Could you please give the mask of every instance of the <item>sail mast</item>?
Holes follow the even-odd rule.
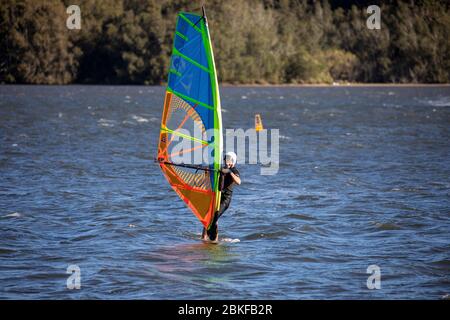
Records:
[[[205,7],[206,6],[202,5],[202,15],[205,20],[206,20],[206,14]]]

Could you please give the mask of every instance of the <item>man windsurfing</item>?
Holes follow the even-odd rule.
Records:
[[[221,170],[220,178],[219,182],[221,194],[220,206],[219,210],[215,212],[214,217],[212,221],[208,230],[203,227],[202,238],[203,240],[218,241],[218,220],[221,216],[228,208],[231,202],[234,184],[240,185],[241,181],[239,172],[236,167],[237,155],[233,152],[228,152],[224,158],[225,163],[223,168]]]

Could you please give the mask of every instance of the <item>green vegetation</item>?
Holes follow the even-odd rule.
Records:
[[[340,7],[336,2],[305,0],[208,0],[206,4],[218,73],[220,82],[243,84],[318,83],[341,82],[434,83],[450,83],[450,7],[445,0],[393,1],[381,6],[381,30],[370,30],[366,27],[367,5]],[[200,1],[142,0],[76,0],[81,9],[81,30],[66,29],[67,8],[74,1],[62,0],[3,0],[0,9],[0,83],[58,84],[77,83],[130,84],[161,84],[166,81],[169,65],[176,15],[180,11],[200,11]]]

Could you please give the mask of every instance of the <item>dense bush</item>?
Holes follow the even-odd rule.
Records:
[[[345,1],[281,0],[209,0],[206,4],[219,79],[223,83],[328,83],[338,81],[361,82],[384,82],[403,83],[408,82],[450,82],[450,8],[444,0],[394,1],[381,5],[381,30],[370,30],[366,27],[367,5],[344,6]],[[166,81],[176,17],[178,11],[200,11],[199,1],[141,0],[78,0],[82,16],[82,30],[67,30],[66,25],[66,9],[73,1],[61,0],[3,0],[0,9],[0,83],[64,84],[69,83],[160,84]]]

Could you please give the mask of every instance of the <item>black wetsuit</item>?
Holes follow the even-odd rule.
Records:
[[[221,193],[220,207],[218,211],[216,211],[212,222],[210,227],[207,232],[209,238],[213,240],[216,238],[218,230],[218,223],[217,225],[218,220],[221,216],[228,208],[231,202],[233,190],[235,183],[230,173],[222,174],[221,173],[219,182]],[[240,175],[238,170],[234,166],[229,170],[239,177]]]

